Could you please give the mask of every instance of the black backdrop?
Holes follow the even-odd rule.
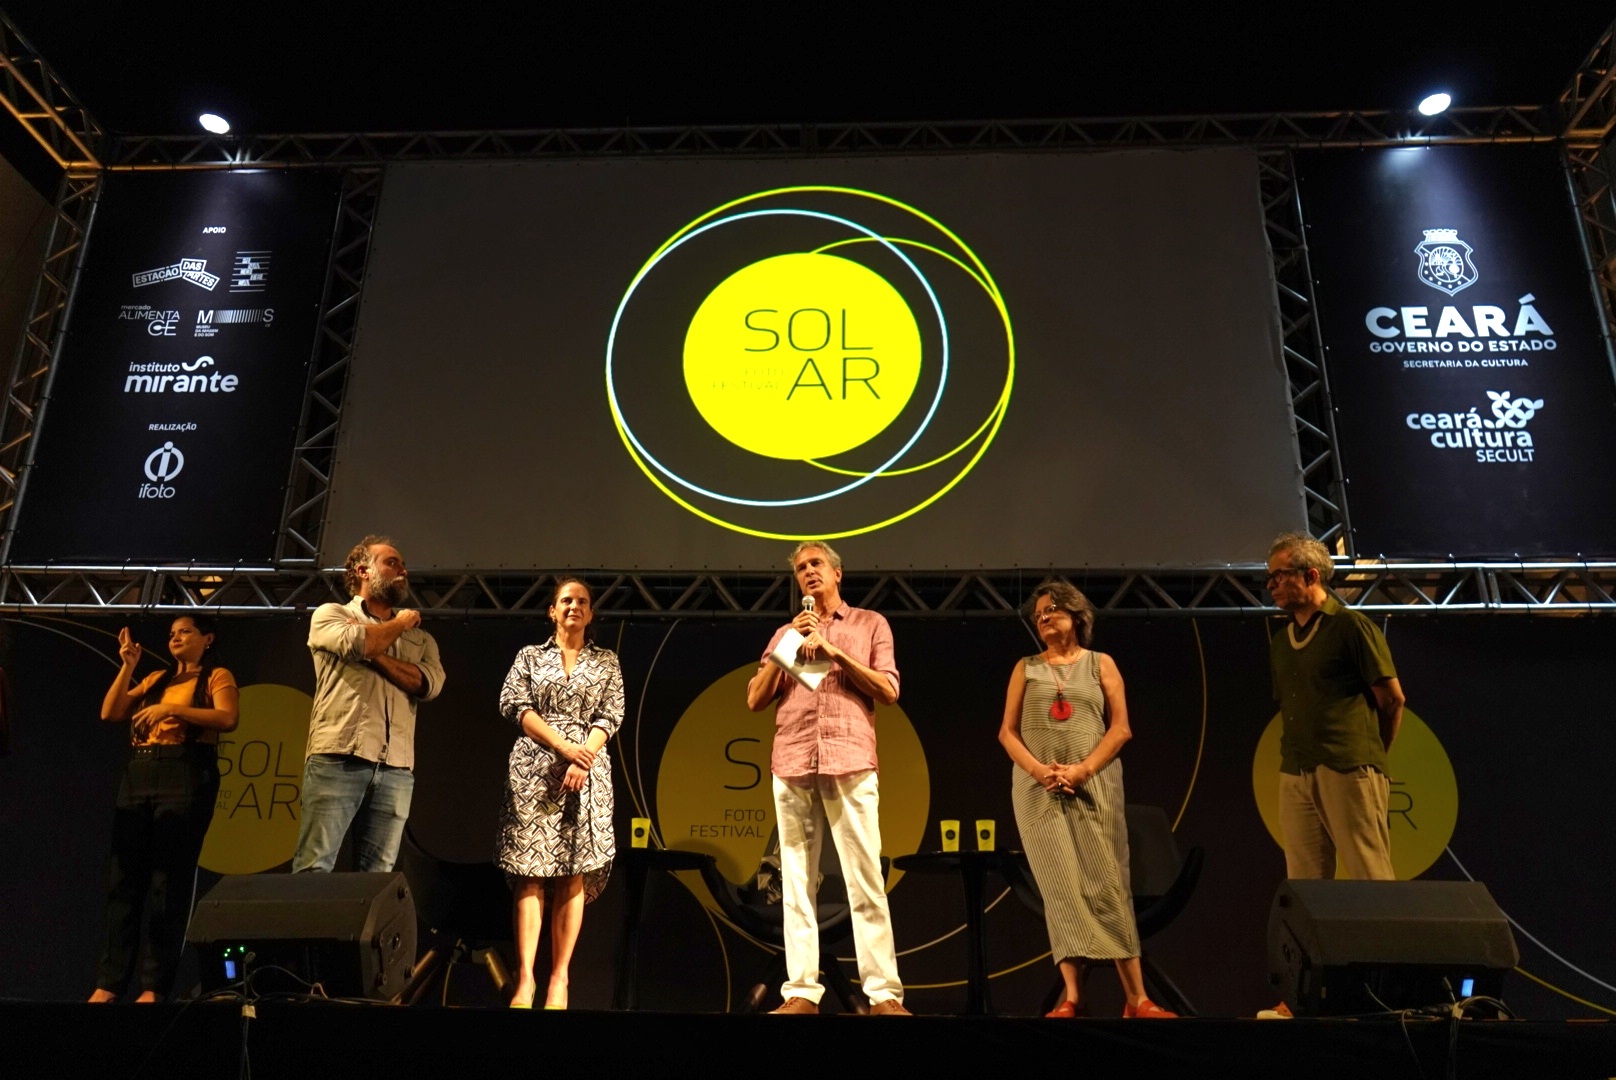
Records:
[[[1616,755],[1604,672],[1616,640],[1616,624],[1604,620],[1428,619],[1394,619],[1388,635],[1413,707],[1441,739],[1458,777],[1459,815],[1451,849],[1524,929],[1591,976],[1616,983],[1607,901],[1616,884],[1600,766]],[[1205,1012],[1246,1015],[1272,1001],[1263,970],[1268,903],[1283,873],[1283,858],[1260,821],[1253,797],[1253,751],[1269,716],[1265,619],[1217,620],[1102,619],[1097,646],[1114,654],[1126,678],[1136,737],[1124,752],[1129,800],[1184,810],[1178,840],[1207,848],[1206,877],[1181,921],[1147,945]],[[101,868],[121,756],[121,731],[93,719],[113,662],[99,655],[118,623],[30,617],[6,620],[3,660],[15,691],[14,746],[0,768],[0,902],[11,924],[0,940],[0,996],[77,999],[88,993],[98,950]],[[920,734],[932,778],[925,847],[935,846],[937,819],[995,817],[1005,845],[1015,844],[1007,762],[994,738],[1013,659],[1033,649],[1028,631],[1014,623],[896,621],[905,710]],[[456,860],[488,857],[511,730],[495,711],[498,684],[517,647],[548,632],[542,622],[433,622],[449,676],[443,697],[423,708],[414,831],[429,851]],[[621,646],[631,721],[616,742],[619,840],[626,844],[633,767],[650,789],[666,734],[692,699],[715,678],[754,659],[771,628],[767,622],[601,625],[603,641]],[[640,990],[645,1008],[721,1011],[760,977],[765,956],[731,932],[711,924],[685,886],[664,878],[653,884]],[[963,1008],[963,971],[960,908],[959,887],[946,879],[908,875],[891,894],[903,975],[918,1010],[946,1012]],[[237,619],[224,624],[222,655],[242,683],[281,682],[308,692],[312,684],[301,619]],[[574,1001],[582,1007],[608,1007],[623,894],[620,877],[588,912],[574,972]],[[1009,897],[988,915],[990,970],[1011,969],[1048,949],[1040,924]],[[1031,1014],[1053,976],[1046,960],[995,979],[995,1004],[1002,1013]],[[1608,1008],[1616,997],[1519,936],[1523,969]],[[1516,975],[1506,996],[1528,1018],[1587,1015],[1587,1010]],[[1102,971],[1090,984],[1101,1009],[1119,1008],[1114,978]],[[1455,862],[1444,856],[1424,876],[1458,878]],[[167,620],[139,621],[139,636],[157,642]]]

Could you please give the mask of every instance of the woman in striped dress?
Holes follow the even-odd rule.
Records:
[[[1047,582],[1033,592],[1033,617],[1044,651],[1018,662],[1010,679],[999,738],[1014,763],[1012,793],[1018,829],[1043,900],[1053,954],[1065,984],[1065,1000],[1046,1016],[1067,1019],[1088,1013],[1081,1000],[1080,963],[1085,960],[1114,960],[1126,997],[1125,1017],[1162,1018],[1175,1016],[1145,997],[1131,896],[1122,766],[1117,756],[1130,735],[1123,681],[1111,656],[1091,651],[1094,610],[1083,594],[1065,582]]]

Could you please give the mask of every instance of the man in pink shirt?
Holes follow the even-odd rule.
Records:
[[[896,703],[900,687],[890,627],[882,615],[845,605],[839,592],[843,561],[827,543],[812,541],[799,544],[789,560],[800,590],[815,603],[776,631],[747,690],[747,707],[758,712],[777,701],[771,768],[779,838],[787,977],[778,1014],[818,1014],[821,995],[816,895],[820,848],[827,823],[841,863],[853,914],[853,932],[859,972],[872,1015],[906,1015],[880,861],[879,801],[874,706]],[[768,659],[789,628],[804,636],[798,659],[828,661],[831,667],[815,692],[806,689]]]

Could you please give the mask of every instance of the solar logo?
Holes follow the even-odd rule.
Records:
[[[962,482],[991,445],[1008,409],[1016,369],[1013,329],[1005,300],[982,259],[942,223],[913,206],[875,192],[835,186],[794,186],[758,192],[726,202],[685,224],[655,249],[630,282],[615,313],[607,343],[605,373],[609,407],[624,447],[650,482],[676,504],[716,526],[765,539],[836,538],[872,532],[919,514]]]

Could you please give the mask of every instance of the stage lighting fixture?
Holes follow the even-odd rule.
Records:
[[[1424,116],[1434,116],[1447,110],[1453,101],[1450,94],[1443,92],[1437,92],[1426,97],[1418,104],[1418,111]]]
[[[226,119],[216,114],[210,113],[202,113],[198,119],[200,125],[207,131],[214,134],[222,135],[228,133],[232,127]]]

